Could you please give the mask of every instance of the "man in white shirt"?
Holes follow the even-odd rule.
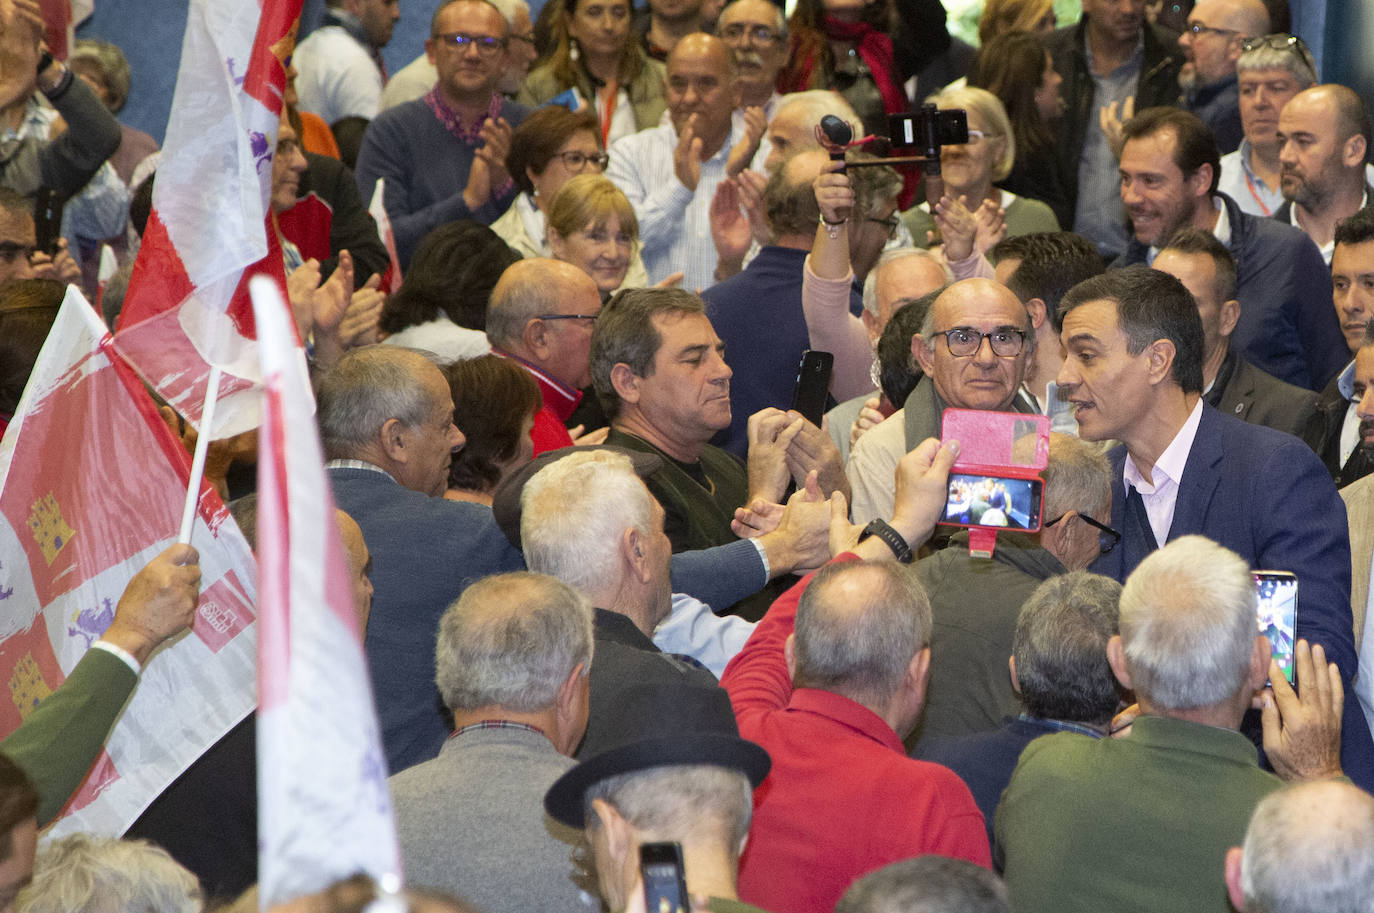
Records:
[[[683,288],[694,291],[713,285],[718,258],[710,227],[710,211],[717,188],[749,166],[758,149],[764,123],[758,117],[757,132],[733,125],[733,113],[741,100],[732,53],[720,38],[702,33],[683,37],[668,58],[666,95],[670,122],[623,138],[612,146],[606,175],[627,195],[638,217],[643,260],[651,282],[659,282],[676,272],[684,272]]]
[[[394,26],[399,17],[399,0],[328,0],[328,7],[321,25],[298,44],[292,61],[299,72],[296,83],[300,109],[320,115],[331,126],[346,117],[374,118],[378,111],[385,74],[379,50],[390,41]]]
[[[1282,108],[1279,118],[1277,135],[1280,143],[1281,189],[1286,202],[1274,215],[1305,232],[1320,249],[1326,262],[1331,264],[1336,224],[1369,204],[1368,189],[1365,177],[1365,163],[1369,148],[1371,130],[1369,114],[1360,96],[1346,86],[1327,84],[1301,91]]]

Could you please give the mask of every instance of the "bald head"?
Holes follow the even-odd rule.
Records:
[[[793,663],[793,687],[811,687],[838,693],[871,708],[883,707],[903,688],[911,662],[929,643],[932,623],[929,598],[909,567],[893,564],[842,563],[825,566],[813,579],[798,607],[794,640]]]
[[[864,308],[863,320],[875,345],[891,317],[898,309],[944,287],[953,281],[952,272],[937,255],[922,249],[902,249],[884,254],[865,279],[863,294]]]
[[[1179,40],[1187,60],[1181,80],[1185,86],[1214,84],[1235,74],[1237,62],[1243,50],[1242,45],[1244,37],[1264,35],[1269,31],[1269,19],[1267,11],[1261,0],[1200,0],[1188,15],[1188,25],[1202,28],[1197,34],[1186,28]]]
[[[920,335],[912,341],[913,354],[946,405],[957,408],[1003,411],[1009,408],[1024,378],[1034,342],[1026,309],[1009,289],[989,279],[976,278],[956,282],[942,292],[926,315]],[[956,337],[952,350],[949,332],[962,329],[959,338],[978,336],[976,349],[966,353]],[[1015,355],[1000,355],[993,351],[993,337],[999,338],[998,347],[1004,350],[1020,347]]]
[[[1370,143],[1370,119],[1364,104],[1357,94],[1345,86],[1326,84],[1303,90],[1291,98],[1279,113],[1277,134],[1281,169],[1280,186],[1285,198],[1311,212],[1320,211],[1342,196],[1354,196],[1363,190],[1365,162]]]
[[[728,46],[718,37],[704,33],[694,33],[680,40],[670,54],[667,63],[666,94],[669,113],[676,131],[680,134],[690,126],[695,136],[701,138],[703,157],[714,155],[729,137],[733,112],[740,100],[733,55]]]
[[[1374,884],[1374,797],[1348,783],[1328,780],[1294,784],[1269,795],[1258,804],[1249,824],[1243,848],[1232,848],[1226,859],[1226,881],[1233,904],[1246,913],[1326,913],[1338,910],[1371,910],[1370,886]]]
[[[516,262],[504,272],[493,290],[487,312],[486,333],[493,346],[528,361],[566,385],[581,389],[590,383],[588,364],[592,321],[570,315],[594,316],[600,312],[601,300],[597,284],[586,272],[571,263],[545,258],[528,258]],[[544,319],[559,314],[561,319]]]
[[[1252,37],[1267,34],[1270,28],[1270,18],[1267,8],[1261,0],[1202,0],[1195,8],[1205,5],[1214,6],[1218,17],[1222,24],[1219,27],[1235,31],[1243,36]]]

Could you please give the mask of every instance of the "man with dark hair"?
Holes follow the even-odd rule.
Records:
[[[1061,301],[1062,339],[1068,354],[1057,380],[1074,407],[1083,439],[1120,441],[1111,452],[1113,471],[1112,526],[1124,534],[1120,545],[1091,568],[1122,581],[1152,550],[1187,533],[1202,533],[1238,553],[1255,568],[1287,570],[1299,575],[1305,605],[1297,620],[1297,637],[1322,646],[1348,683],[1357,669],[1349,602],[1350,549],[1343,506],[1319,458],[1294,437],[1225,415],[1202,402],[1204,334],[1196,303],[1180,281],[1162,272],[1130,266],[1079,284]],[[1374,783],[1374,750],[1366,723],[1352,702],[1346,702],[1343,725],[1343,763],[1356,782]]]
[[[724,545],[738,538],[731,526],[736,510],[758,497],[774,502],[780,501],[788,470],[776,477],[777,463],[752,460],[748,472],[737,457],[708,443],[712,436],[729,426],[731,420],[730,387],[732,372],[723,357],[724,349],[699,297],[677,289],[638,289],[619,292],[601,311],[592,337],[591,368],[594,387],[612,423],[606,443],[661,456],[664,466],[644,481],[666,513],[665,529],[675,552]],[[800,421],[791,442],[783,441],[793,476],[800,483],[812,468],[820,472],[820,486],[827,493],[845,485],[837,454],[826,433],[797,416],[774,411],[751,423],[750,438],[775,443],[781,431]],[[766,590],[740,613],[757,619],[778,591]]]
[[[836,905],[835,913],[1011,913],[1005,886],[994,872],[966,861],[931,855],[893,863],[865,876],[854,883]]]
[[[1011,687],[1019,701],[998,729],[921,741],[914,756],[952,768],[970,788],[984,816],[989,839],[992,843],[995,811],[1023,749],[1034,739],[1056,731],[1076,732],[1095,739],[1105,735],[1119,703],[1119,691],[1107,660],[1106,644],[1117,632],[1117,604],[1122,586],[1114,580],[1079,570],[1045,578],[1026,600],[1016,619],[1008,663]],[[1001,541],[995,555],[1007,547]]]
[[[1281,171],[1280,187],[1286,202],[1273,216],[1302,230],[1318,247],[1329,265],[1333,254],[1337,223],[1369,205],[1370,191],[1364,172],[1371,145],[1371,122],[1366,106],[1358,94],[1343,85],[1327,84],[1307,89],[1294,96],[1280,112],[1277,133]]]
[[[1229,251],[1210,233],[1186,227],[1176,232],[1156,258],[1153,267],[1179,279],[1195,298],[1202,322],[1204,335],[1203,397],[1207,403],[1221,412],[1302,437],[1315,411],[1316,393],[1285,383],[1251,364],[1230,346],[1230,339],[1243,308],[1236,299],[1235,263]]]
[[[1374,471],[1374,451],[1361,445],[1361,423],[1355,386],[1356,364],[1354,358],[1366,344],[1366,327],[1374,315],[1374,209],[1366,207],[1338,224],[1335,235],[1335,250],[1332,258],[1333,298],[1336,313],[1352,359],[1338,375],[1329,382],[1318,397],[1315,416],[1305,436],[1320,456],[1338,487],[1347,486]]]
[[[1059,397],[1055,380],[1063,355],[1058,339],[1057,314],[1059,303],[1065,293],[1079,282],[1100,274],[1104,268],[1101,258],[1090,242],[1074,232],[1036,233],[1005,238],[990,250],[990,258],[996,267],[995,278],[1010,289],[1026,307],[1035,341],[1034,355],[1028,368],[1024,387],[1035,399],[1040,412],[1051,417],[1053,430],[1076,434],[1076,426],[1066,404]]]
[[[923,707],[930,659],[931,604],[913,572],[892,562],[926,540],[939,508],[922,502],[931,495],[941,502],[955,449],[928,439],[899,462],[895,512],[857,545],[779,598],[721,679],[732,700],[741,733],[769,751],[773,764],[767,783],[755,792],[755,818],[739,874],[742,898],[777,913],[830,910],[853,879],[896,860],[932,853],[988,864],[989,858],[982,818],[966,786],[945,768],[906,757],[900,740],[913,729]]]
[[[293,62],[299,73],[296,84],[301,109],[319,115],[330,127],[346,117],[374,118],[378,113],[385,74],[380,51],[390,41],[394,27],[400,16],[398,0],[328,0],[322,24],[304,38],[296,48]]]
[[[950,545],[916,563],[916,569],[930,596],[933,614],[931,679],[924,717],[909,744],[916,756],[947,763],[925,749],[933,741],[995,731],[1018,712],[1020,701],[1007,672],[1007,656],[1012,653],[1018,614],[1042,581],[1087,568],[1106,549],[1110,551],[1120,535],[1104,528],[1111,515],[1109,463],[1096,447],[1066,434],[1052,434],[1043,492],[1045,526],[1036,534],[1000,534],[992,559],[970,556],[967,530],[955,532]],[[989,827],[1000,788],[982,795],[975,789]],[[1009,777],[1012,763],[1002,773]]]
[[[1056,30],[1046,44],[1056,69],[1063,78],[1061,92],[1066,110],[1058,132],[1059,166],[1076,212],[1072,225],[1063,226],[1089,238],[1104,256],[1116,256],[1124,250],[1129,238],[1117,205],[1116,155],[1100,121],[1104,111],[1114,112],[1130,98],[1137,109],[1176,103],[1182,57],[1171,33],[1146,21],[1144,0],[1085,0],[1079,23]]]
[[[1337,326],[1326,303],[1329,273],[1310,240],[1298,229],[1242,212],[1232,199],[1217,191],[1219,157],[1211,133],[1195,115],[1176,109],[1156,108],[1142,111],[1124,125],[1120,170],[1120,195],[1133,223],[1134,239],[1114,265],[1151,264],[1160,247],[1182,226],[1212,232],[1231,251],[1238,268],[1237,298],[1246,302],[1232,339],[1237,350],[1256,366],[1286,382],[1317,391],[1338,372],[1345,358]]]
[[[368,126],[357,158],[356,177],[361,198],[371,200],[378,178],[385,178],[385,202],[403,269],[423,237],[442,224],[466,218],[490,225],[505,211],[515,193],[504,164],[513,128],[523,122],[527,109],[501,97],[496,89],[507,64],[509,25],[499,11],[485,0],[450,0],[438,6],[425,49],[437,68],[438,80],[428,95],[381,112]]]
[[[802,356],[811,346],[802,306],[803,265],[810,252],[819,214],[811,184],[829,157],[821,150],[809,150],[793,156],[769,178],[762,198],[771,239],[743,271],[703,292],[709,318],[729,354],[733,372],[730,385],[732,420],[728,429],[714,439],[718,445],[742,458],[748,451],[747,421],[755,412],[768,407],[783,409],[789,408]],[[851,290],[851,308],[856,312],[861,306],[860,296]]]

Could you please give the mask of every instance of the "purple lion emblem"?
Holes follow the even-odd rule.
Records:
[[[101,610],[82,609],[77,617],[75,626],[68,626],[68,636],[79,636],[86,640],[88,650],[95,639],[99,638],[112,622],[115,613],[110,598],[106,597],[103,601]]]

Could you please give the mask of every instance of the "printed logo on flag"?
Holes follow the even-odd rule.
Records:
[[[0,647],[0,679],[8,693],[8,700],[0,700],[0,731],[11,732],[49,695],[66,679],[55,657],[42,615],[29,628],[6,639]]]
[[[202,592],[192,627],[193,632],[201,639],[212,652],[217,653],[236,636],[254,622],[256,617],[249,606],[238,595],[228,582],[231,578],[238,585],[237,577],[231,570],[226,576]]]
[[[63,519],[59,505],[52,492],[48,492],[45,496],[34,502],[28,521],[29,526],[48,566],[51,567],[58,555],[69,543],[76,533]]]

